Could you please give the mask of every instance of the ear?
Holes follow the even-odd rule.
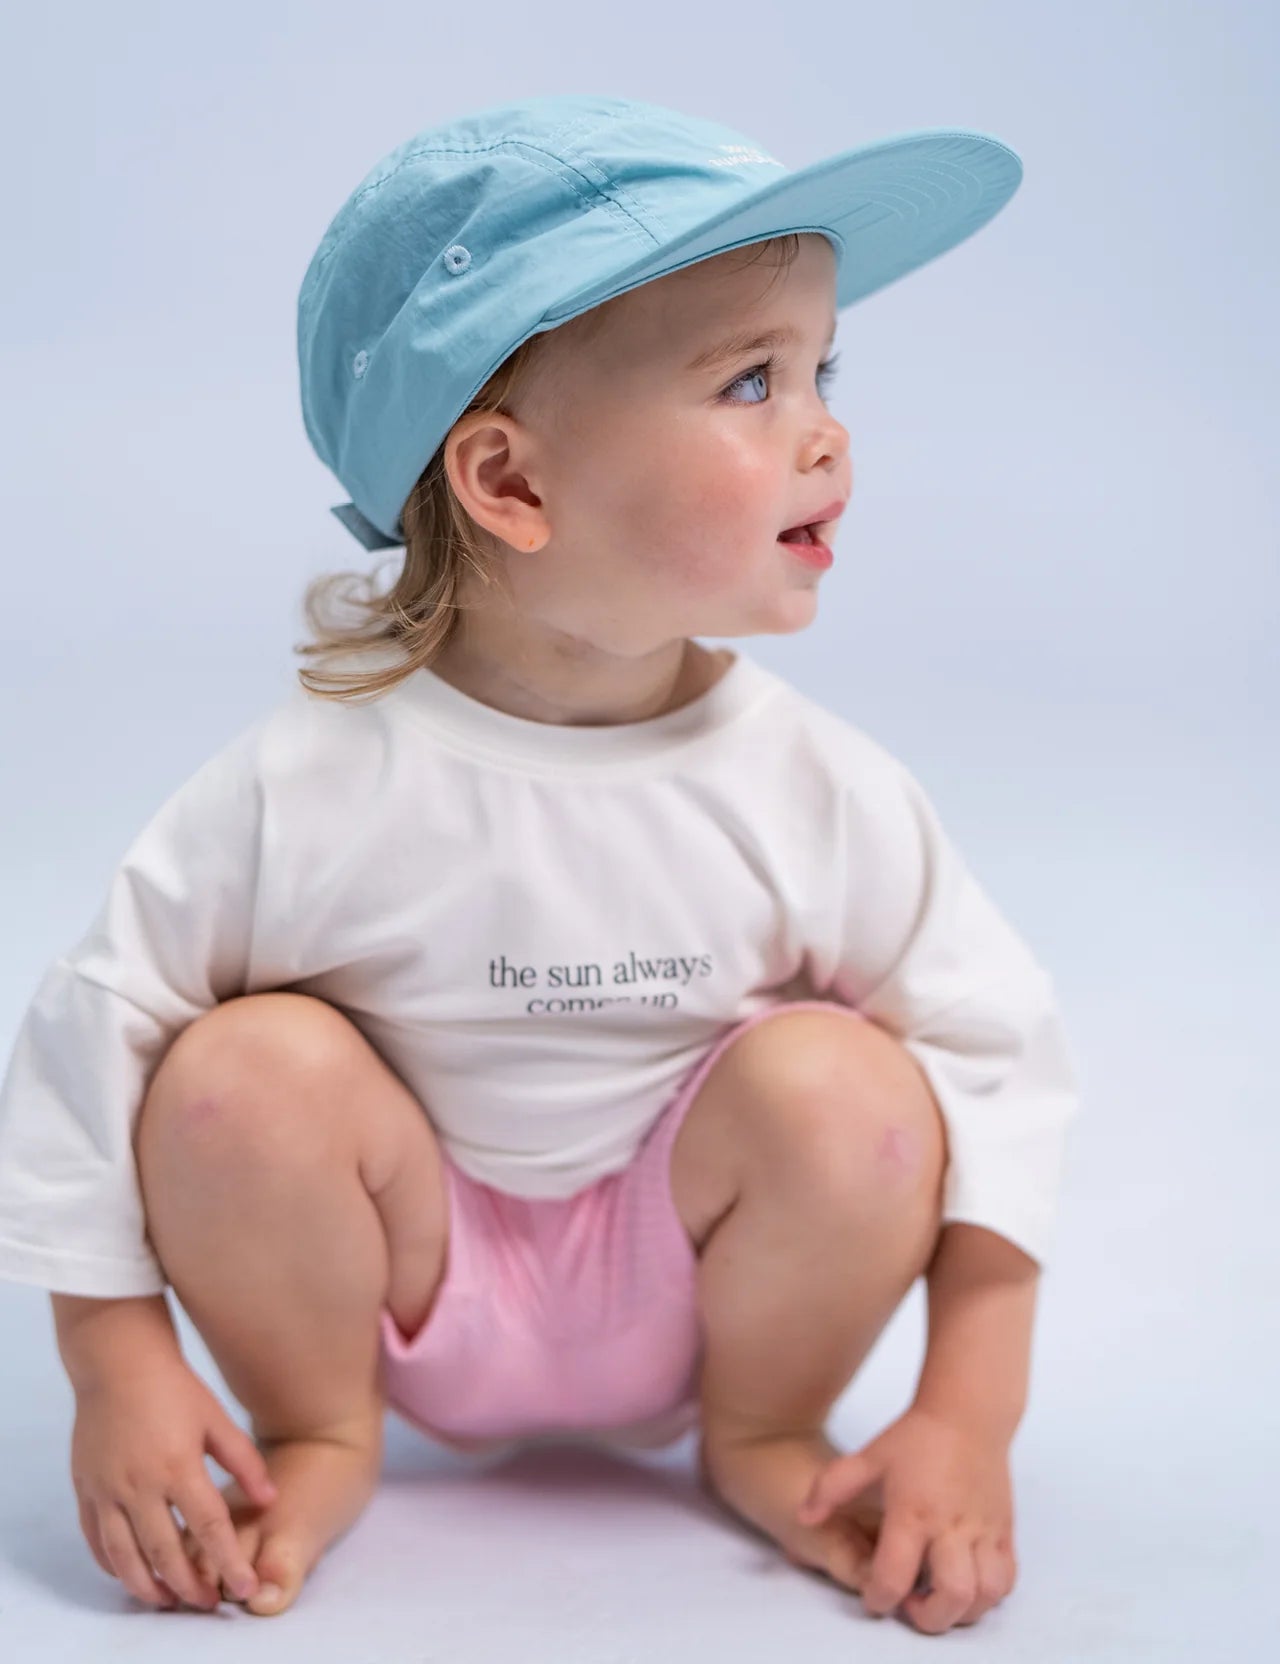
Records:
[[[472,412],[455,424],[446,443],[445,465],[454,493],[475,522],[515,550],[526,552],[545,544],[551,534],[541,499],[533,487],[530,476],[536,469],[535,441],[528,429],[515,418],[499,411]]]

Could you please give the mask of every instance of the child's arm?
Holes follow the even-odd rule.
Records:
[[[1003,1236],[961,1221],[943,1226],[940,1242],[926,1273],[928,1300],[928,1347],[913,1403],[957,1419],[1006,1443],[1011,1441],[1025,1409],[1028,1395],[1032,1330],[1041,1269],[1036,1262]]]
[[[132,1140],[150,1079],[170,1044],[188,1023],[219,1000],[244,991],[253,964],[262,816],[254,729],[205,764],[168,799],[125,853],[98,914],[80,942],[49,966],[24,1017],[0,1091],[0,1277],[38,1283],[50,1290],[59,1355],[76,1394],[71,1467],[82,1529],[98,1564],[146,1603],[216,1605],[219,1591],[205,1586],[183,1547],[169,1504],[176,1504],[228,1587],[256,1587],[256,1576],[236,1536],[228,1507],[203,1466],[208,1451],[255,1497],[269,1502],[269,1479],[261,1453],[184,1359],[165,1296],[165,1275],[149,1241]]]
[[[179,1341],[164,1294],[110,1299],[76,1296],[53,1292],[51,1298],[58,1350],[67,1374],[77,1392],[92,1385],[105,1374],[137,1367],[160,1353],[181,1355]]]

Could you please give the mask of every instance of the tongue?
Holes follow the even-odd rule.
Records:
[[[780,536],[779,540],[786,542],[812,542],[812,537],[806,525],[785,531]]]

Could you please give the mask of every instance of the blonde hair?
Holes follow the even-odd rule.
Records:
[[[349,571],[323,574],[308,582],[301,602],[313,640],[294,644],[294,653],[323,662],[367,650],[398,650],[379,668],[354,669],[345,674],[302,666],[295,672],[304,690],[317,697],[354,703],[374,701],[422,666],[430,666],[456,632],[465,605],[459,598],[466,566],[470,566],[484,588],[493,584],[496,565],[488,536],[469,515],[453,490],[445,464],[447,434],[410,492],[401,512],[406,543],[387,558],[403,562],[390,588],[379,594],[374,587],[375,574]],[[555,329],[534,334],[519,345],[481,387],[454,423],[475,412],[511,412],[506,402],[541,373],[549,336],[585,341],[599,331],[619,295]],[[746,265],[756,264],[774,249],[779,270],[792,264],[800,247],[797,233],[747,245]],[[335,597],[355,611],[355,621],[343,622],[325,615]]]

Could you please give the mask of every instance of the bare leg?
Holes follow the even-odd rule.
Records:
[[[735,1061],[716,1089],[737,1094],[736,1146],[740,1172],[738,1195],[707,1238],[699,1259],[699,1291],[705,1331],[700,1462],[704,1484],[736,1513],[778,1541],[791,1559],[834,1572],[839,1550],[848,1548],[833,1526],[799,1527],[794,1511],[818,1470],[839,1453],[823,1432],[827,1416],[935,1250],[939,1229],[946,1135],[931,1091],[917,1064],[892,1036],[868,1020],[810,1012],[780,1015],[745,1035],[724,1056]]]
[[[376,1486],[382,1455],[383,1401],[378,1376],[378,1315],[384,1301],[407,1333],[426,1316],[444,1265],[447,1238],[446,1197],[439,1147],[418,1102],[345,1017],[322,1001],[283,992],[243,997],[217,1006],[180,1035],[154,1076],[139,1122],[136,1149],[151,1241],[176,1292],[237,1399],[245,1407],[279,1493],[268,1509],[253,1506],[234,1482],[223,1490],[258,1578],[283,1590],[277,1603],[251,1596],[248,1609],[263,1615],[285,1610],[326,1547],[354,1523]]]

